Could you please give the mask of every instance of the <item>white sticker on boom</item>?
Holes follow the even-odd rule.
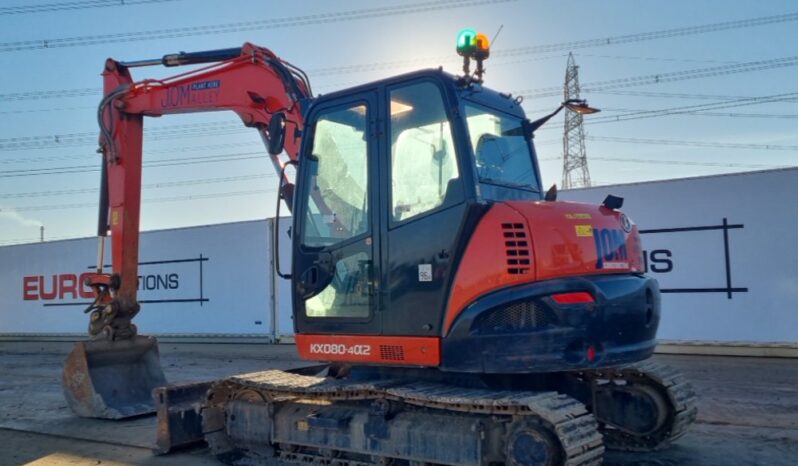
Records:
[[[432,282],[432,264],[418,264],[418,282]]]

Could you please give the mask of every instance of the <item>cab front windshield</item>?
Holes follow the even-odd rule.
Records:
[[[499,113],[475,105],[465,104],[467,124],[474,153],[479,182],[497,186],[535,191],[539,191],[539,186],[530,150],[530,145],[524,135],[522,119]]]

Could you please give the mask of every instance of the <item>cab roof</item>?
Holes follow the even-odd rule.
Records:
[[[425,78],[434,80],[441,84],[451,96],[461,100],[465,99],[487,107],[496,109],[520,118],[525,118],[524,110],[518,102],[509,94],[505,94],[494,90],[477,83],[466,84],[462,77],[455,76],[439,69],[423,69],[375,81],[317,96],[317,100],[325,101],[344,96],[374,90],[381,87],[394,85]]]

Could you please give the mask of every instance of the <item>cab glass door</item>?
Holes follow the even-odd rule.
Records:
[[[331,103],[315,113],[310,144],[306,144],[300,165],[299,206],[295,223],[296,242],[294,260],[295,316],[300,333],[322,332],[375,333],[379,330],[375,317],[375,248],[373,218],[374,205],[372,179],[375,145],[371,138],[373,97],[365,94],[362,99]]]

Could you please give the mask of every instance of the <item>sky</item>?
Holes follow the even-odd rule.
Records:
[[[524,97],[524,109],[533,120],[559,105],[569,51],[578,65],[582,96],[603,112],[585,118],[586,150],[593,184],[614,184],[796,166],[798,143],[798,4],[789,0],[601,0],[408,0],[294,1],[236,0],[0,0],[0,246],[38,241],[43,226],[45,241],[95,235],[99,181],[96,115],[103,63],[109,57],[122,61],[156,58],[165,54],[235,47],[248,41],[265,47],[308,72],[315,93],[321,94],[413,70],[440,66],[456,75],[462,66],[454,50],[457,31],[470,26],[493,38],[485,86]],[[277,178],[256,132],[243,126],[234,114],[215,112],[145,120],[142,229],[149,230],[267,218],[274,213]],[[544,185],[560,184],[562,173],[562,120],[559,116],[536,134],[536,141]],[[154,67],[132,69],[134,79],[163,78],[183,70]],[[705,26],[738,21],[724,28]]]

